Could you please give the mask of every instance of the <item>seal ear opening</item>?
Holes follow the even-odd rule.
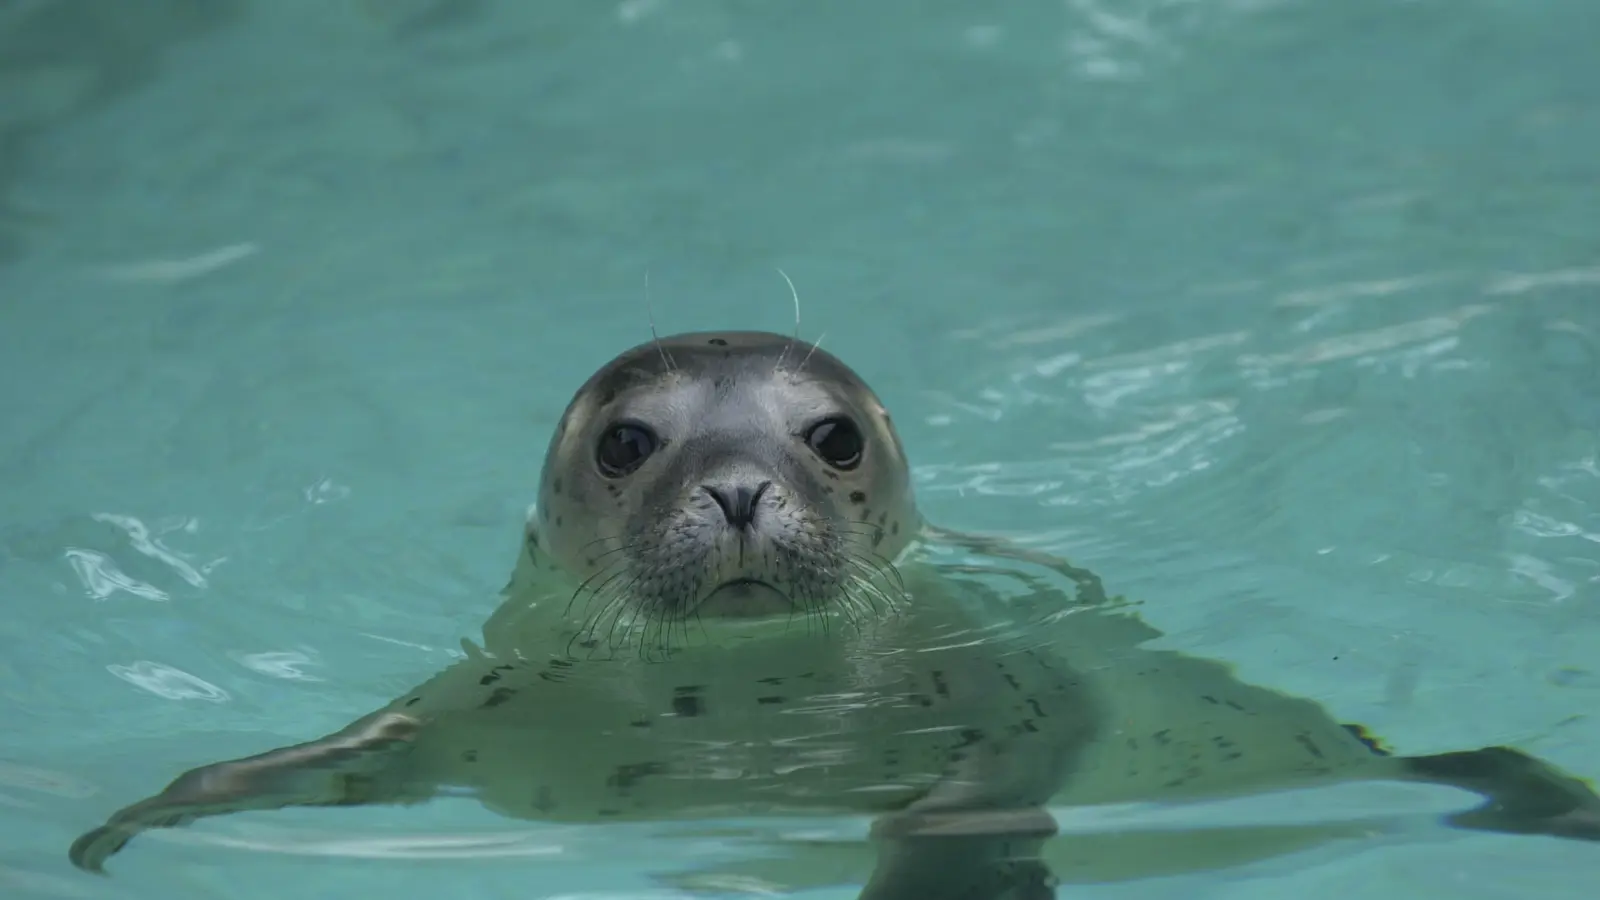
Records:
[[[1600,842],[1600,799],[1586,783],[1520,751],[1507,747],[1495,747],[1401,759],[1406,777],[1413,780],[1462,788],[1487,798],[1485,804],[1450,817],[1449,822],[1459,828],[1515,834],[1540,835]]]

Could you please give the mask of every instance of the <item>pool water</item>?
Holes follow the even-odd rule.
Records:
[[[0,893],[9,898],[685,897],[658,875],[756,852],[710,829],[673,837],[643,826],[545,827],[502,819],[463,798],[414,807],[246,814],[141,837],[97,879],[66,863],[72,838],[186,769],[331,732],[437,671],[477,633],[509,571],[549,434],[573,390],[609,356],[660,331],[795,327],[786,272],[800,294],[800,331],[855,366],[895,412],[926,514],[941,525],[1002,535],[1091,568],[1165,634],[1156,645],[1230,662],[1242,679],[1320,701],[1408,754],[1511,743],[1587,778],[1600,778],[1600,53],[1600,19],[1589,0],[1016,0],[1007,4],[413,0],[146,0],[135,15],[119,5],[0,1],[0,403]],[[1588,897],[1600,870],[1596,845],[1452,831],[1436,819],[1475,800],[1454,790],[1370,787],[1190,808],[1184,816],[1330,820],[1382,814],[1412,827],[1226,866],[1062,886],[1072,897]],[[852,898],[861,883],[841,875],[795,896]]]

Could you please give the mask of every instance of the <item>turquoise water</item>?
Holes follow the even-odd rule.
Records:
[[[1316,699],[1410,754],[1511,742],[1586,777],[1600,777],[1600,53],[1600,17],[1589,0],[1074,0],[1001,3],[490,2],[405,0],[109,4],[0,1],[0,632],[0,893],[9,898],[674,897],[652,874],[747,851],[709,835],[672,838],[642,827],[540,828],[500,819],[463,799],[406,809],[308,810],[227,818],[141,838],[98,880],[66,864],[71,838],[191,766],[323,735],[434,672],[477,632],[508,572],[548,436],[570,394],[599,363],[659,329],[793,327],[785,270],[801,294],[803,332],[857,367],[896,413],[927,514],[943,525],[1009,536],[1091,567],[1167,635],[1160,644],[1234,663],[1241,678]],[[1375,809],[1423,820],[1410,830],[1211,871],[1061,889],[1072,897],[1588,897],[1600,868],[1595,846],[1444,830],[1430,816],[1474,802],[1457,792],[1394,789],[1316,793],[1288,805],[1313,820]],[[801,896],[852,897],[848,884]]]

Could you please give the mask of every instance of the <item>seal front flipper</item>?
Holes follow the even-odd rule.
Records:
[[[1587,784],[1530,755],[1504,746],[1399,759],[1407,779],[1456,787],[1479,794],[1486,802],[1475,808],[1449,817],[1450,824],[1466,829],[1600,841],[1600,799]]]
[[[859,900],[1049,900],[1055,896],[1055,878],[1041,858],[1042,844],[1058,830],[1055,820],[1042,808],[924,813],[909,811],[879,820],[873,827],[873,839],[879,846],[877,864]]]
[[[392,801],[391,779],[385,779],[395,760],[409,749],[421,723],[416,718],[392,712],[382,712],[367,717],[325,738],[240,759],[207,765],[185,772],[160,793],[118,811],[102,826],[79,837],[69,849],[71,863],[86,871],[103,872],[104,862],[143,830],[182,826],[198,818],[250,810],[265,810],[291,806],[350,805]]]

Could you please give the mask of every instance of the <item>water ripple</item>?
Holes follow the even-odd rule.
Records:
[[[188,700],[195,699],[218,703],[229,701],[229,693],[196,676],[164,664],[146,660],[141,660],[128,665],[114,664],[106,666],[106,670],[116,677],[165,699],[174,700]]]

